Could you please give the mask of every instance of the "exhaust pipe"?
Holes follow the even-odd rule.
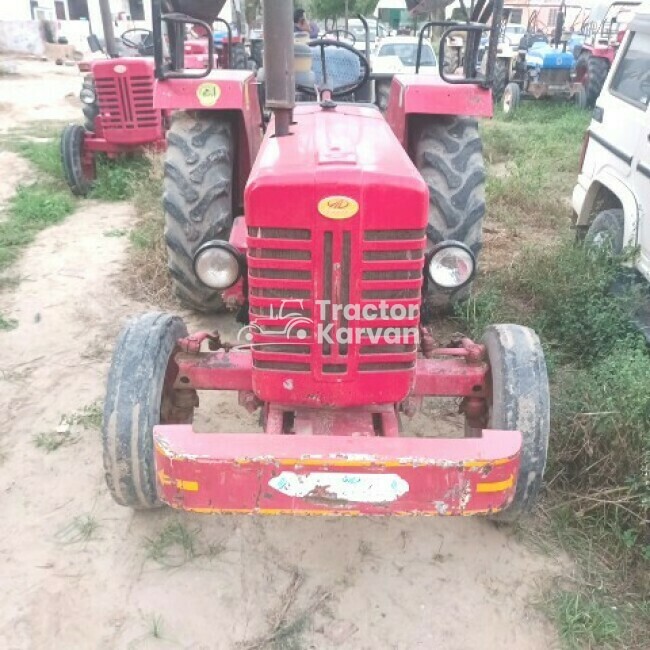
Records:
[[[110,58],[116,58],[118,54],[115,42],[115,38],[111,10],[109,0],[99,0],[100,9],[105,43],[105,51]]]
[[[293,2],[289,0],[263,0],[264,61],[266,104],[274,113],[275,121],[275,137],[288,136],[295,102],[294,42],[293,27]]]

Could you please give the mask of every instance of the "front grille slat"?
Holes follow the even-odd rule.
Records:
[[[159,130],[161,125],[161,114],[153,106],[154,83],[151,77],[125,75],[114,77],[95,78],[95,84],[103,127],[109,131],[133,131],[139,129]]]
[[[335,381],[360,374],[412,371],[417,357],[418,318],[424,263],[425,229],[354,231],[360,225],[351,223],[348,227],[317,231],[295,228],[248,227],[249,296],[251,323],[259,328],[254,336],[253,357],[254,367],[259,370],[310,373],[326,381]],[[382,303],[388,310],[397,305],[409,310],[403,319],[391,317],[348,321],[344,311],[338,311],[331,335],[342,329],[351,332],[351,340],[316,341],[317,322],[326,327],[334,320],[334,302],[344,305],[374,306],[380,310]],[[300,320],[301,336],[287,329]],[[387,330],[400,329],[400,341]],[[315,304],[317,300],[328,301],[328,308]],[[313,259],[323,260],[315,266]]]

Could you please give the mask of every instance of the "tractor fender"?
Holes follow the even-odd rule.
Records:
[[[243,70],[216,70],[206,77],[200,78],[170,78],[162,80],[156,80],[154,92],[154,107],[159,109],[180,110],[225,110],[246,112],[259,105],[257,95],[254,76],[251,71]]]
[[[594,212],[597,199],[602,186],[610,191],[620,203],[624,214],[624,246],[635,245],[637,241],[637,234],[639,215],[639,205],[636,196],[626,183],[604,168],[597,173],[591,180],[578,214],[576,225],[586,227],[590,225],[591,219],[595,216]]]
[[[386,119],[397,138],[404,147],[408,148],[408,134],[410,118],[417,115],[462,116],[475,117],[492,117],[493,113],[492,91],[474,84],[449,84],[439,77],[431,75],[400,74],[394,76],[391,84],[386,111]]]

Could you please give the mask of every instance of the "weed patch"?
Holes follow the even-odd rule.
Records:
[[[16,260],[21,250],[34,239],[39,232],[49,226],[59,223],[75,210],[75,202],[68,192],[59,189],[46,182],[36,185],[24,186],[19,187],[15,196],[11,199],[7,211],[7,220],[0,222],[0,272],[5,270],[8,266]]]

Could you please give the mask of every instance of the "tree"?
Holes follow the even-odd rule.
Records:
[[[248,26],[249,30],[252,29],[261,11],[261,0],[245,0],[244,7],[245,20]]]
[[[309,3],[312,12],[316,17],[325,18],[334,16],[339,17],[343,17],[345,13],[346,0],[312,0]],[[377,0],[347,0],[348,10],[348,16],[352,17],[357,14],[368,15],[372,14],[377,4]]]

